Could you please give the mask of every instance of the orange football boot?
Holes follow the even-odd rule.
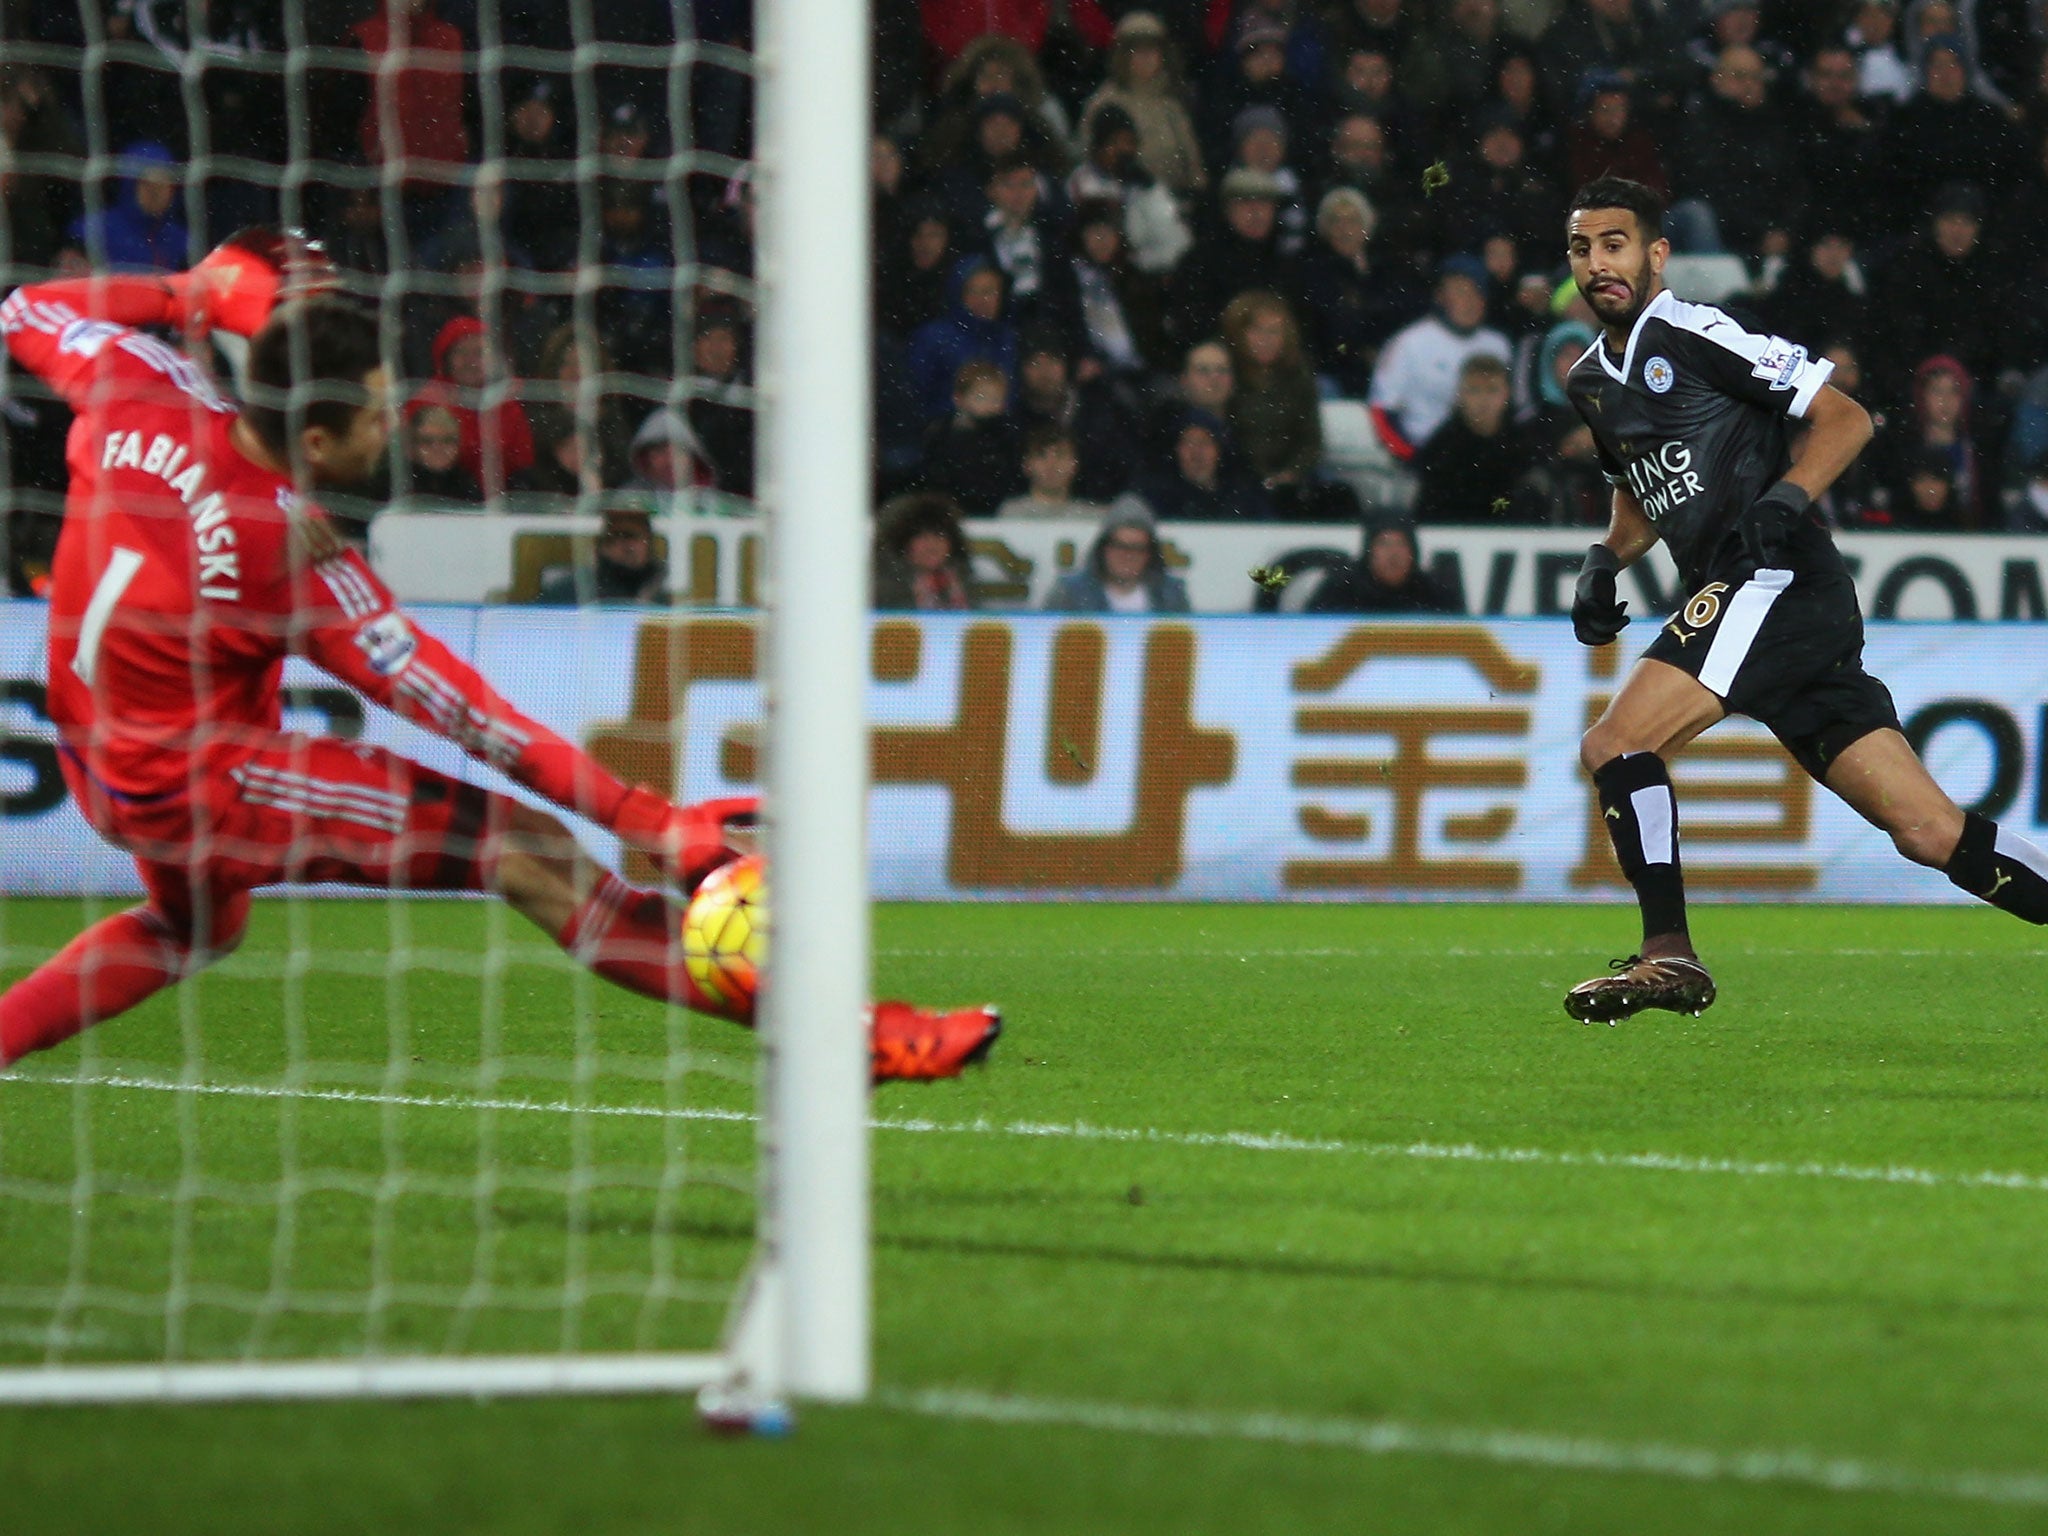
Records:
[[[1001,1014],[992,1006],[937,1012],[922,1010],[904,1002],[884,1001],[873,1004],[870,1021],[872,1081],[928,1081],[958,1076],[967,1065],[983,1061],[1001,1033]]]

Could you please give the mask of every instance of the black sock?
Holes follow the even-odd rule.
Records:
[[[1682,871],[1679,858],[1675,800],[1667,767],[1656,753],[1638,751],[1613,758],[1594,771],[1593,780],[1621,869],[1635,889],[1641,909],[1645,941],[1669,935],[1686,936],[1687,926]]]
[[[1964,832],[1943,871],[1952,883],[1969,894],[2033,923],[2048,924],[2048,856],[2032,843],[1976,812],[1966,812]]]

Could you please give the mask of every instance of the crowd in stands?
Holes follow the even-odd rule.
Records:
[[[961,518],[1093,517],[1102,534],[1059,606],[1173,607],[1155,524],[1180,519],[1604,524],[1606,489],[1560,381],[1596,333],[1562,268],[1563,211],[1577,183],[1614,170],[1666,193],[1674,250],[1739,263],[1725,308],[1822,355],[1879,420],[1877,440],[1823,503],[1842,529],[2048,531],[2048,2],[2012,0],[877,0],[873,202],[878,591],[916,607],[970,603]],[[87,76],[83,10],[0,0],[9,37],[34,45],[0,68],[7,254],[15,272],[178,266],[242,222],[291,215],[323,237],[358,289],[384,297],[406,377],[402,449],[368,503],[513,510],[639,492],[638,507],[745,507],[753,491],[751,79],[698,56],[671,90],[677,8],[657,0],[604,0],[585,9],[609,54],[577,64],[570,8],[467,0],[352,0],[311,8],[109,0],[104,66]],[[1366,506],[1327,462],[1322,422],[1330,401],[1357,402],[1413,499]],[[61,486],[61,421],[18,391],[6,405],[15,484]],[[683,22],[697,40],[751,48],[747,0],[696,0]],[[309,112],[287,112],[286,45],[323,48],[302,76]],[[88,151],[112,171],[97,188],[80,180]],[[233,174],[294,156],[292,177]]]

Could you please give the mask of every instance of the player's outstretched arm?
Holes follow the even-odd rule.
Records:
[[[0,303],[0,326],[12,360],[53,388],[75,410],[86,410],[91,387],[106,366],[99,360],[106,345],[136,327],[179,323],[182,313],[176,291],[166,279],[158,275],[111,274],[22,285]]]
[[[88,407],[93,384],[106,374],[106,347],[137,327],[169,326],[196,333],[219,329],[246,337],[256,334],[280,302],[334,285],[336,273],[320,244],[293,230],[253,225],[230,236],[189,271],[175,274],[110,273],[22,285],[0,305],[0,327],[13,360],[42,379],[78,411]],[[150,365],[161,368],[180,360],[159,346]]]
[[[585,752],[512,706],[474,669],[402,612],[379,578],[355,552],[341,545],[318,512],[301,511],[300,540],[308,546],[304,580],[293,609],[304,654],[365,697],[450,740],[474,757],[548,800],[617,834],[626,844],[650,855],[676,884],[687,891],[745,850],[753,811],[752,800],[707,802],[703,807],[680,807],[648,788],[626,785]]]

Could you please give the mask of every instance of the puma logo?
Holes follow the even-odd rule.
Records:
[[[1615,807],[1609,807],[1605,809],[1604,813],[1607,818],[1618,821],[1621,819],[1619,810]]]
[[[1689,644],[1690,640],[1695,637],[1695,633],[1684,628],[1675,621],[1665,626],[1667,631],[1675,637],[1682,647]]]
[[[1994,881],[1990,888],[1982,894],[1982,899],[1989,901],[1995,899],[2000,889],[2005,885],[2011,883],[2013,877],[1994,865]]]

